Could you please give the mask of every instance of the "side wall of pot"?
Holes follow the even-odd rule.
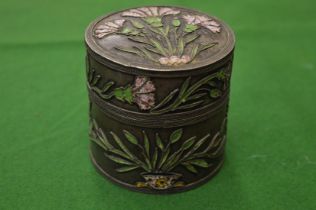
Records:
[[[200,74],[191,74],[186,72],[167,78],[168,72],[159,72],[149,76],[147,72],[124,72],[115,70],[100,62],[88,53],[87,58],[87,83],[90,103],[89,110],[90,121],[91,157],[94,164],[99,172],[114,182],[130,189],[151,193],[166,193],[183,191],[199,185],[210,179],[219,169],[223,162],[226,139],[226,131],[229,94],[229,87],[232,65],[232,54],[216,68],[200,70]]]

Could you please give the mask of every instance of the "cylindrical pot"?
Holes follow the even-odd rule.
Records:
[[[133,190],[151,193],[168,193],[188,190],[209,180],[220,168],[223,162],[226,133],[228,104],[234,45],[235,41],[233,32],[225,23],[218,19],[196,11],[175,7],[143,7],[126,10],[108,15],[100,18],[90,24],[86,31],[85,38],[87,49],[87,84],[90,102],[89,111],[90,120],[91,158],[94,165],[101,174],[118,184]]]

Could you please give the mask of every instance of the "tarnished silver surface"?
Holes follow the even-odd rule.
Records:
[[[89,114],[90,118],[91,160],[101,174],[118,184],[133,190],[149,193],[157,193],[161,194],[185,191],[203,184],[218,172],[223,163],[226,140],[227,120],[231,76],[235,39],[232,30],[222,21],[217,18],[193,10],[176,7],[143,7],[130,9],[104,16],[91,23],[87,29],[85,38],[87,49],[87,84],[90,102]]]

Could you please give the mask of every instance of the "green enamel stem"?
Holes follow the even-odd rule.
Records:
[[[168,46],[169,54],[172,55],[173,53],[173,48],[169,39],[166,35],[165,37],[165,41],[166,40]]]
[[[120,151],[124,154],[119,154],[115,153],[113,154],[119,155],[125,158],[129,157],[128,158],[128,160],[133,162],[135,166],[137,166],[144,169],[145,171],[149,172],[150,170],[146,165],[145,167],[145,163],[143,163],[139,160],[136,158],[134,158],[122,151]],[[104,146],[102,142],[98,139],[93,138],[89,138],[92,139],[90,140],[94,142],[104,149],[105,151],[113,153],[112,152],[112,151],[108,149],[108,148]]]
[[[193,85],[181,96],[178,95],[178,96],[174,102],[167,107],[163,109],[151,112],[153,113],[160,114],[165,113],[171,111],[175,111],[181,104],[186,102],[188,97],[192,94],[203,85],[210,81],[211,80],[215,78],[216,78],[216,74],[212,74],[202,79]]]
[[[90,137],[90,140],[94,142],[99,146],[102,148],[106,151],[108,151],[108,148],[107,148],[97,139]]]
[[[179,45],[178,44],[178,38],[177,31],[178,27],[174,27],[173,30],[174,34],[175,46]]]
[[[150,26],[148,24],[148,28],[153,32],[157,34],[162,36],[165,40],[167,44],[168,49],[165,48],[163,49],[167,51],[167,55],[164,52],[165,56],[170,56],[171,56],[173,51],[171,43],[168,37],[168,35],[164,34],[162,31],[154,29]]]
[[[166,154],[171,144],[171,141],[169,141],[167,145],[164,149],[161,156],[162,157]],[[158,170],[160,170],[163,166],[164,165],[160,163],[157,169]],[[165,163],[167,162],[168,158],[167,156]]]
[[[178,88],[174,90],[169,93],[170,94],[166,96],[161,102],[151,109],[151,111],[153,111],[163,106],[170,101],[173,97],[179,90]]]
[[[183,96],[184,100],[185,99],[193,93],[194,93],[194,91],[198,89],[201,86],[205,84],[211,80],[215,78],[216,78],[217,75],[215,74],[211,75],[210,75],[202,79],[188,89],[187,91]]]
[[[139,43],[145,44],[151,46],[153,46],[151,43],[147,42],[148,40],[147,41],[143,40],[139,40],[132,37],[128,37],[129,40]],[[146,35],[143,36],[146,37]]]
[[[188,160],[188,158],[192,157],[194,154],[194,152],[199,148],[194,149],[194,146],[193,149],[192,149],[185,154],[181,159],[178,160],[180,161],[175,162],[173,165],[169,166],[168,171],[170,171],[180,164]],[[201,139],[203,139],[207,138],[211,135],[209,134],[208,134]]]
[[[148,39],[146,40],[150,42],[150,46],[154,47],[156,49],[164,56],[166,56],[166,52],[165,52],[162,50],[161,50],[154,45],[150,40],[151,38],[148,37],[146,33],[145,36],[146,39]]]
[[[173,53],[173,48],[171,43],[168,37],[168,34],[161,33],[165,40],[167,44],[169,56],[170,55],[174,54]]]
[[[145,56],[150,60],[154,62],[157,62],[157,59],[155,59],[151,56],[149,52],[148,53],[146,48],[144,49],[136,47],[139,51],[141,51],[144,55]]]
[[[151,163],[150,165],[149,157],[145,152],[145,151],[144,147],[138,144],[135,146],[139,147],[139,149],[143,152],[141,153],[145,160],[145,162],[149,170],[153,169],[152,168]]]
[[[88,87],[95,92],[103,99],[107,100],[113,97],[115,95],[113,94],[115,93],[111,92],[108,94],[102,93],[102,89],[101,91],[99,88],[91,86],[88,84]]]

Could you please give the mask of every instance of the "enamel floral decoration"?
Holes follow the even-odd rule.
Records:
[[[200,31],[203,27],[213,33],[220,33],[220,26],[214,19],[199,15],[181,15],[180,10],[164,7],[143,7],[141,8],[128,10],[122,13],[121,17],[130,17],[135,18],[130,20],[122,19],[116,20],[113,22],[107,22],[102,24],[96,28],[95,33],[96,37],[101,39],[109,35],[115,34],[123,36],[126,36],[129,41],[134,42],[132,47],[118,46],[115,48],[119,51],[135,55],[152,61],[153,62],[168,66],[179,66],[187,64],[191,62],[203,51],[210,49],[217,45],[217,42],[200,43],[196,44],[201,35]]]

